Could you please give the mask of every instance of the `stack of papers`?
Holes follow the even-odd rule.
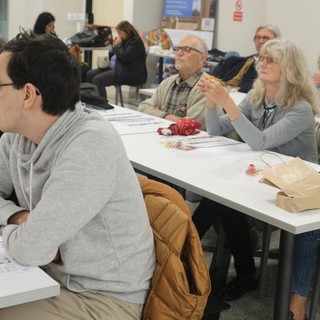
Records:
[[[222,146],[237,144],[241,143],[241,142],[221,136],[190,136],[186,138],[186,139],[188,146],[195,148],[206,148]]]
[[[60,295],[60,285],[55,281],[41,269],[37,267],[27,267],[20,264],[10,257],[4,248],[1,236],[0,237],[0,308],[2,308],[24,303]]]
[[[176,141],[176,143],[180,143],[181,145],[184,149],[195,148],[213,148],[223,146],[238,144],[242,143],[241,142],[221,136],[198,135],[196,136],[164,136],[165,141],[174,144]]]

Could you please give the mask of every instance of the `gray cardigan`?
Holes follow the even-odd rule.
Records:
[[[310,104],[306,101],[302,100],[292,107],[288,109],[277,107],[274,110],[268,117],[266,123],[266,129],[263,130],[261,122],[264,111],[263,105],[258,108],[253,108],[250,102],[250,92],[239,105],[242,115],[231,123],[228,115],[219,116],[216,108],[206,110],[206,123],[208,133],[214,135],[224,135],[236,130],[242,139],[254,150],[268,150],[294,157],[298,156],[304,160],[316,163],[318,158],[317,153],[315,129],[315,118]]]

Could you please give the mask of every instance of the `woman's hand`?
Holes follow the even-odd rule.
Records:
[[[217,105],[222,106],[225,111],[228,115],[231,121],[235,120],[241,113],[239,109],[234,102],[230,95],[226,89],[219,80],[209,76],[202,76],[198,83],[198,90],[206,96],[207,100],[207,108],[213,108]]]
[[[228,93],[224,87],[222,85],[219,80],[214,77],[206,76],[201,77],[198,83],[198,90],[206,96],[207,100],[207,106],[208,108],[212,108],[216,106],[217,104],[222,106],[227,102],[230,97]]]
[[[115,37],[113,41],[113,45],[116,46],[121,44],[122,42],[121,38],[119,37]]]
[[[165,116],[164,119],[175,122],[179,121],[179,120],[182,118],[174,115],[169,115],[169,114]]]

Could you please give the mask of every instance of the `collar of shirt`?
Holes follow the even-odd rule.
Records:
[[[194,87],[199,80],[202,75],[203,75],[204,71],[202,68],[197,71],[191,76],[187,79],[186,80],[182,80],[180,76],[178,76],[175,82],[176,82],[176,85],[179,85],[181,83],[185,83],[190,87]]]
[[[263,108],[268,110],[272,110],[276,108],[276,102],[274,101],[269,102],[265,97],[263,104]]]

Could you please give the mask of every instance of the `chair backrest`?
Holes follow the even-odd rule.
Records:
[[[151,226],[154,234],[156,257],[156,265],[151,285],[151,289],[145,305],[143,317],[144,320],[152,320],[165,319],[163,320],[201,319],[211,290],[210,278],[207,263],[202,251],[201,244],[197,231],[191,219],[191,213],[182,196],[174,189],[162,183],[140,177],[139,178],[140,185],[144,196]]]

